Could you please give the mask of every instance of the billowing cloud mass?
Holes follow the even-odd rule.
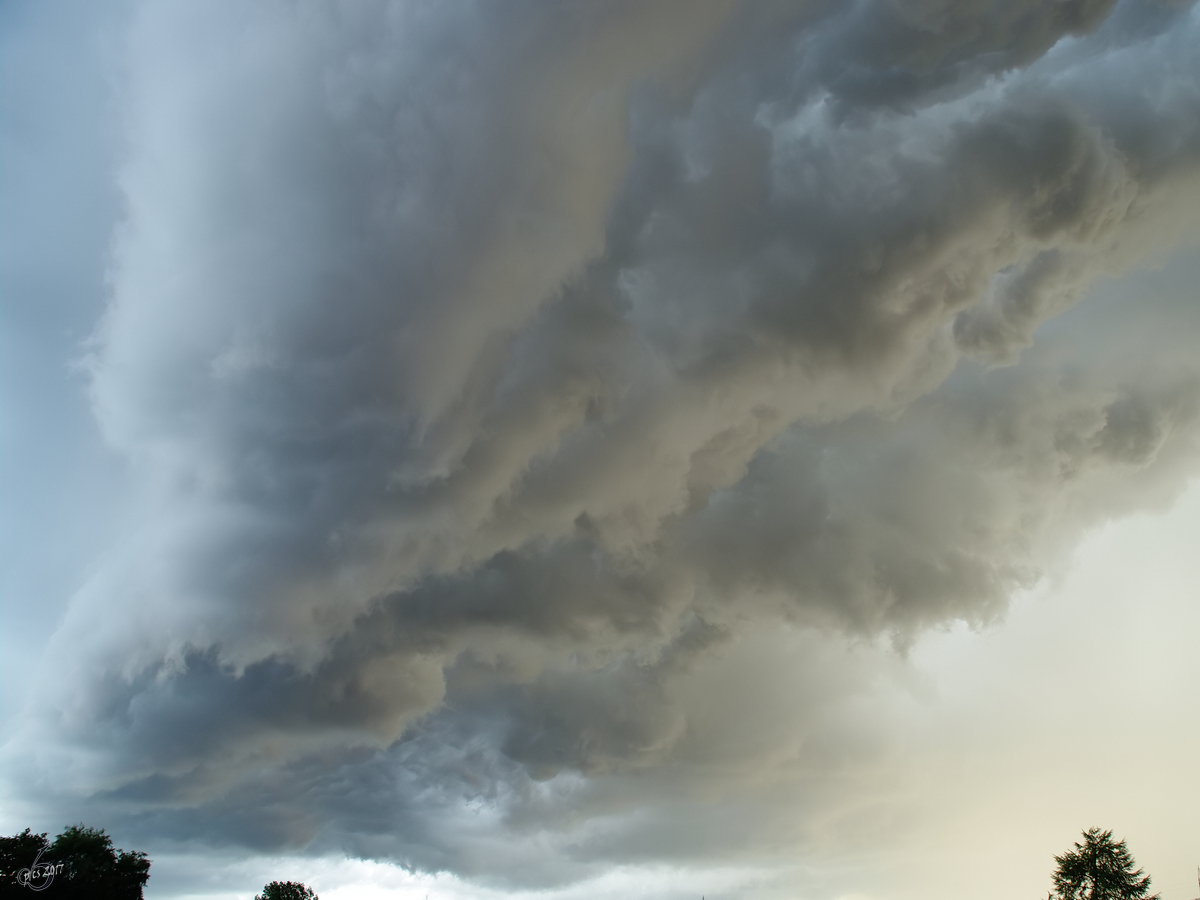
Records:
[[[1192,6],[1139,0],[977,0],[354,3],[144,3],[122,47],[123,219],[113,239],[110,303],[87,357],[96,419],[133,472],[139,528],[119,538],[75,598],[50,648],[36,714],[4,753],[28,786],[89,802],[153,835],[281,850],[337,851],[493,882],[538,886],[586,878],[613,864],[664,861],[759,862],[828,828],[840,783],[867,765],[874,740],[841,702],[888,671],[829,652],[831,641],[907,643],[931,626],[997,621],[1011,595],[1051,574],[1087,530],[1112,517],[1168,502],[1200,468],[1200,312],[1184,304],[1080,303],[1090,285],[1160,259],[1200,226],[1200,17]]]

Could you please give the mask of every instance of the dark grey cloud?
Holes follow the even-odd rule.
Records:
[[[1146,351],[1131,355],[1123,341],[1144,307],[1079,304],[1091,285],[1194,237],[1200,187],[1195,10],[1144,2],[1051,3],[577,4],[145,5],[130,29],[124,87],[126,217],[115,235],[111,301],[89,359],[94,410],[110,443],[132,462],[143,526],[122,538],[78,595],[48,652],[48,695],[7,758],[33,784],[53,770],[61,804],[88,802],[147,834],[273,849],[339,850],[497,882],[549,885],[627,860],[754,859],[803,838],[806,811],[828,801],[838,776],[872,754],[872,738],[837,705],[886,672],[836,663],[824,643],[888,637],[901,645],[928,626],[996,621],[1013,592],[1050,574],[1089,527],[1172,496],[1196,469],[1200,405],[1194,309],[1160,303]],[[769,635],[775,628],[806,649],[797,660]],[[700,813],[718,801],[729,811],[719,823]]]

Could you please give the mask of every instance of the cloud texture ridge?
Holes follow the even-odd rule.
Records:
[[[548,884],[587,877],[611,863],[739,858],[796,840],[839,776],[867,751],[835,703],[881,673],[843,669],[824,648],[833,639],[906,641],[930,626],[996,621],[1012,594],[1049,574],[1090,527],[1176,495],[1200,462],[1200,378],[1195,310],[1078,304],[1093,283],[1155,260],[1196,233],[1200,190],[1200,20],[1192,7],[1137,0],[796,2],[229,2],[144,4],[129,29],[122,93],[125,217],[113,240],[111,301],[88,356],[95,413],[109,442],[130,461],[141,528],[121,538],[75,598],[49,652],[52,697],[5,752],[12,763],[153,833],[266,848],[335,850],[473,878]],[[661,823],[718,801],[724,812],[666,831]]]

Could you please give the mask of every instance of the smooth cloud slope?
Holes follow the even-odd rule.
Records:
[[[526,887],[587,877],[616,862],[762,859],[803,839],[871,748],[842,701],[891,672],[878,661],[855,668],[829,649],[832,634],[905,643],[930,625],[992,622],[1015,590],[1036,584],[1093,525],[1174,496],[1200,463],[1200,362],[1193,308],[1107,305],[1068,333],[1036,330],[1078,301],[1093,280],[1151,260],[1196,233],[1200,188],[1200,19],[1193,9],[1149,2],[575,3],[146,3],[129,33],[123,91],[126,215],[114,241],[112,299],[90,356],[94,408],[107,437],[135,466],[143,527],[119,544],[76,597],[48,652],[52,697],[41,687],[38,718],[6,748],[8,766],[67,805],[78,797],[148,833],[273,849],[335,850]]]

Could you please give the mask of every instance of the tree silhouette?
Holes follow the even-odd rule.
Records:
[[[314,891],[303,884],[289,881],[285,882],[274,881],[265,886],[261,895],[256,895],[255,900],[319,900]]]
[[[104,830],[69,825],[53,842],[48,842],[46,833],[36,834],[28,830],[11,837],[0,837],[0,898],[37,896],[28,892],[29,887],[48,890],[46,896],[67,900],[141,900],[144,886],[149,877],[150,861],[143,852],[117,850]]]
[[[9,837],[0,837],[0,898],[18,897],[23,894],[28,895],[23,886],[17,879],[20,872],[33,866],[49,845],[46,833],[37,834],[26,828],[22,833]],[[44,878],[39,878],[35,884],[40,884]]]
[[[1084,843],[1074,843],[1075,849],[1055,858],[1057,868],[1053,877],[1054,891],[1051,896],[1060,900],[1158,900],[1159,895],[1149,895],[1151,878],[1143,875],[1142,869],[1133,870],[1135,863],[1124,841],[1113,841],[1111,832],[1093,828],[1083,833]]]

